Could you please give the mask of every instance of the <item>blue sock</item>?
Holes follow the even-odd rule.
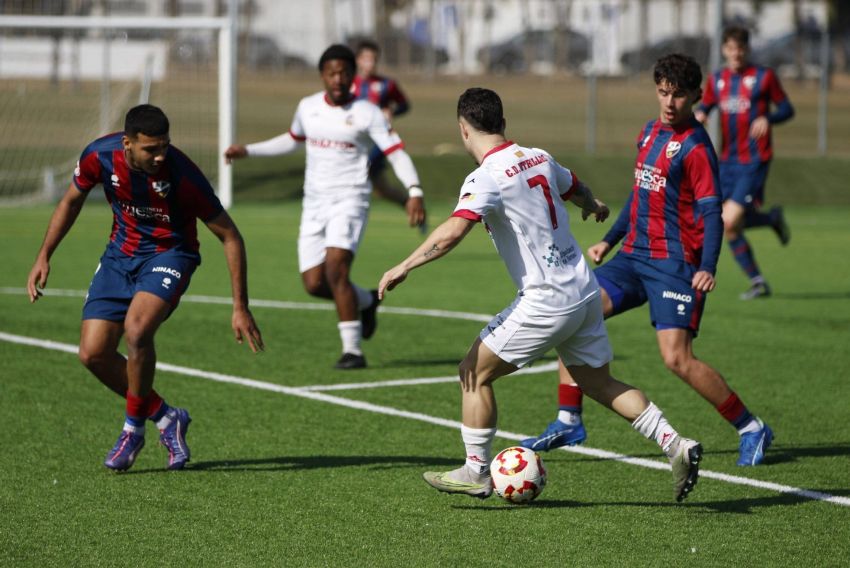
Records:
[[[172,408],[163,400],[159,408],[156,413],[148,417],[148,419],[156,423]]]
[[[752,282],[759,282],[763,281],[760,271],[757,265],[751,248],[745,237],[742,235],[737,238],[729,241],[729,245],[736,261]]]
[[[128,415],[125,415],[126,424],[130,425],[136,428],[144,428],[145,422],[145,417],[136,417]]]

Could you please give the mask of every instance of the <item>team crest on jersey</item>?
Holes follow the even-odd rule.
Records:
[[[353,115],[350,114],[346,116],[345,123],[348,126],[352,126],[354,123],[354,119]]]
[[[681,147],[681,143],[674,141],[670,141],[667,145],[665,154],[668,159],[672,158],[680,151]]]
[[[155,181],[151,183],[155,192],[161,197],[166,197],[170,190],[170,182],[166,181]]]
[[[520,158],[524,157],[524,153],[521,151],[519,150],[515,152],[515,157],[516,155],[519,159]]]
[[[743,83],[746,88],[752,90],[752,89],[756,82],[756,77],[751,75],[743,78]]]
[[[723,79],[718,79],[717,84],[717,89],[718,91],[723,89],[725,85],[725,80]]]

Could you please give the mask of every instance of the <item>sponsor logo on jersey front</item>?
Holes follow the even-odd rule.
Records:
[[[641,189],[656,192],[663,191],[666,187],[667,177],[662,174],[660,169],[651,165],[638,163],[638,167],[636,167],[634,173],[636,185]]]
[[[123,213],[130,215],[141,220],[156,220],[166,222],[170,222],[170,216],[164,212],[162,208],[150,206],[138,206],[132,203],[118,199],[117,203]]]
[[[677,141],[670,141],[667,145],[665,154],[667,159],[671,159],[679,152],[681,148],[681,144]]]
[[[153,181],[152,186],[153,190],[161,197],[165,198],[171,189],[170,182],[166,181]]]
[[[345,151],[356,151],[356,145],[350,142],[326,139],[307,138],[307,143],[311,146],[324,149],[333,149]]]
[[[750,111],[751,105],[749,98],[737,96],[735,97],[731,97],[725,100],[721,101],[720,106],[723,112],[729,114],[734,114],[747,113]]]

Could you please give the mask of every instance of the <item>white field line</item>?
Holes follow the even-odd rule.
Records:
[[[456,421],[335,396],[300,388],[288,387],[272,383],[164,363],[157,363],[157,369],[177,374],[299,397],[364,411],[391,416],[405,418],[459,430],[462,424]],[[850,507],[850,498],[728,474],[706,470],[701,470],[700,477],[788,494],[838,505]],[[670,465],[664,462],[632,457],[608,451],[582,446],[560,448],[561,450],[602,459],[613,460],[636,466],[660,470],[670,470]],[[77,354],[77,346],[0,332],[0,340],[12,343]],[[517,441],[530,436],[502,430],[498,430],[496,435],[500,438]]]
[[[412,308],[384,306],[379,306],[378,311],[382,313],[390,313],[404,315],[412,315],[484,322],[489,322],[495,314],[490,315],[456,311]],[[251,299],[250,303],[251,307],[303,310],[332,311],[336,309],[332,302],[316,303],[280,301],[273,300]],[[233,301],[227,297],[186,294],[181,298],[182,302],[230,305]],[[43,291],[45,297],[53,296],[68,297],[85,297],[87,291],[81,290],[57,289],[48,288]],[[0,287],[0,293],[10,295],[26,295],[28,291],[24,288],[14,287]]]

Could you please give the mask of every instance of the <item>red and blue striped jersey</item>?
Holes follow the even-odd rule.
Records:
[[[378,75],[371,75],[367,78],[356,75],[352,84],[351,91],[357,99],[367,100],[382,109],[390,108],[394,117],[399,116],[408,111],[410,106],[408,101],[396,82],[390,78]]]
[[[658,119],[647,122],[637,141],[638,152],[634,172],[634,184],[626,205],[604,240],[612,246],[624,238],[621,252],[643,258],[679,260],[714,273],[719,252],[719,242],[707,243],[704,233],[704,219],[710,215],[712,224],[720,224],[720,198],[717,159],[710,139],[703,126],[692,116],[685,124],[674,127],[662,124]],[[721,225],[711,226],[712,233],[720,237]],[[704,243],[708,254],[703,258]]]
[[[742,72],[738,73],[726,67],[711,74],[706,83],[700,108],[707,115],[715,106],[719,107],[722,136],[722,144],[720,159],[725,162],[740,163],[766,162],[772,158],[773,151],[770,133],[758,139],[752,138],[749,133],[751,125],[756,118],[764,115],[772,125],[790,119],[794,112],[793,108],[776,75],[772,69],[756,65],[749,65]],[[775,112],[771,113],[771,103],[777,107]]]
[[[139,256],[177,249],[196,254],[199,249],[196,220],[210,221],[224,209],[205,176],[189,158],[174,146],[169,147],[165,161],[156,174],[131,169],[126,159],[122,141],[123,132],[117,132],[98,139],[88,145],[82,153],[74,173],[73,183],[81,192],[87,192],[100,182],[113,211],[113,225],[109,243],[128,256]]]

